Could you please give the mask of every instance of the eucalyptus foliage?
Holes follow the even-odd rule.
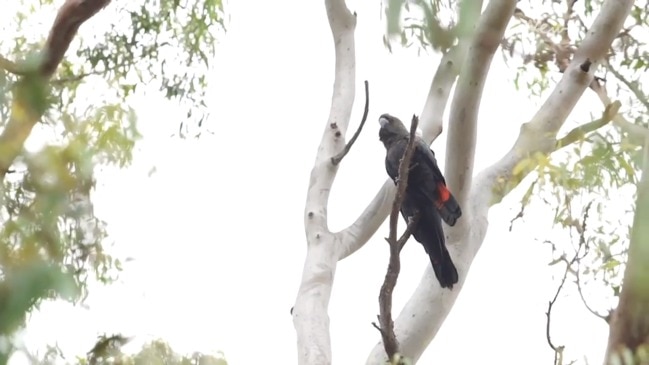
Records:
[[[142,2],[112,2],[82,26],[51,80],[45,81],[31,74],[16,75],[0,67],[0,128],[6,128],[9,119],[35,115],[43,115],[2,182],[0,217],[0,333],[7,340],[24,324],[28,314],[45,299],[62,298],[76,303],[87,296],[89,282],[111,283],[121,269],[122,262],[105,249],[109,235],[104,221],[94,214],[92,198],[96,170],[107,166],[126,167],[131,163],[136,142],[140,138],[132,98],[135,93],[157,90],[170,101],[187,109],[186,121],[163,121],[159,123],[179,123],[181,134],[200,132],[207,113],[205,96],[208,68],[213,67],[215,47],[219,33],[224,31],[223,3],[219,0],[195,1],[159,0]],[[41,48],[50,29],[34,26],[40,22],[50,25],[61,2],[48,0],[25,1],[13,5],[16,11],[12,24],[4,24],[5,29],[15,29],[3,34],[4,41],[0,43],[0,55],[26,69],[42,60]],[[4,347],[0,363],[5,363],[12,349]],[[0,146],[0,155],[6,151],[7,146]]]

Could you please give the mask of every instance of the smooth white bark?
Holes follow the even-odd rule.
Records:
[[[344,0],[324,0],[335,48],[335,75],[330,113],[322,138],[311,174],[304,214],[304,222],[308,248],[301,282],[293,311],[293,320],[297,335],[298,365],[331,365],[331,345],[329,327],[328,307],[337,263],[339,242],[338,237],[329,231],[327,220],[327,209],[329,194],[338,168],[332,164],[331,158],[344,148],[345,138],[355,96],[355,53],[354,32],[356,24],[356,18],[347,7]]]
[[[523,125],[519,136],[511,150],[496,163],[483,171],[475,177],[464,211],[470,218],[471,225],[464,227],[464,231],[448,238],[449,249],[455,260],[460,277],[460,281],[453,291],[443,290],[436,284],[432,270],[428,267],[419,285],[395,322],[395,330],[403,354],[417,361],[436,334],[450,311],[461,289],[472,262],[483,242],[488,225],[487,215],[489,207],[499,202],[516,184],[512,184],[503,189],[496,189],[504,181],[509,181],[514,167],[521,161],[535,151],[550,153],[554,148],[557,133],[592,79],[598,61],[605,56],[612,41],[619,31],[631,8],[633,0],[606,0],[599,15],[591,27],[587,37],[581,43],[571,63],[553,92],[530,122]],[[369,357],[367,364],[384,364],[385,356],[378,345]],[[460,181],[464,177],[458,176],[467,172],[463,169],[455,170],[453,165],[448,165],[447,180]],[[496,17],[502,17],[502,13],[491,12],[487,9],[480,24],[497,23]],[[489,6],[501,6],[509,8],[513,0],[492,0]],[[586,73],[580,67],[588,59],[594,62]],[[459,140],[448,144],[447,155],[451,155]],[[480,48],[474,48],[469,57],[476,57],[481,53]],[[455,96],[460,99],[454,104],[463,105],[463,95],[459,91]],[[481,32],[476,32],[476,38],[482,37]],[[449,161],[461,165],[463,161]],[[487,20],[490,16],[494,17],[493,21]]]

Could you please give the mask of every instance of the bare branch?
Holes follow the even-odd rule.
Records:
[[[464,282],[466,274],[485,237],[488,224],[487,216],[490,207],[498,202],[521,181],[510,182],[514,167],[521,161],[537,151],[546,153],[555,149],[557,133],[578,100],[593,80],[593,71],[598,63],[606,55],[611,43],[628,15],[632,5],[633,0],[605,0],[600,13],[576,53],[572,61],[554,91],[531,121],[523,125],[518,139],[510,151],[500,160],[477,175],[474,179],[470,194],[464,208],[468,215],[464,220],[470,220],[472,225],[456,235],[452,229],[447,245],[453,256],[460,276],[458,287],[451,292],[442,294],[439,287],[434,284],[434,275],[428,267],[421,282],[395,322],[395,329],[402,351],[417,361],[439,329],[450,311]],[[516,6],[508,0],[492,0],[482,17],[480,24],[486,22],[485,17],[501,17],[509,11],[489,12],[489,7]],[[367,363],[372,365],[382,363],[385,359],[384,351],[375,349]],[[426,311],[421,308],[435,307],[435,311]],[[447,163],[447,168],[452,169],[455,163]],[[464,174],[460,169],[450,173]],[[585,60],[589,60],[593,63],[589,66]],[[476,32],[477,39],[482,32]],[[582,70],[582,64],[587,71]]]
[[[609,324],[610,319],[610,315],[603,315],[599,313],[590,306],[584,296],[581,283],[581,277],[579,263],[575,275],[576,279],[575,280],[576,287],[581,300],[587,310],[596,317],[600,318]]]
[[[83,23],[109,4],[111,0],[67,0],[60,9],[55,20],[46,42],[45,51],[45,57],[42,64],[40,70],[43,75],[49,78],[55,71],[61,61],[71,42],[80,27]]]
[[[73,38],[82,24],[110,3],[110,0],[67,0],[59,10],[51,29],[43,51],[44,57],[37,71],[37,75],[31,75],[31,77],[39,77],[45,80],[49,79],[55,71],[61,61]],[[12,108],[12,115],[0,137],[0,181],[4,178],[11,165],[22,149],[25,141],[31,133],[34,126],[42,116],[40,112],[35,112],[29,108],[29,103],[17,97]],[[2,67],[15,73],[21,74],[21,67],[2,57]],[[30,77],[29,72],[25,77]]]
[[[546,314],[547,319],[546,322],[546,337],[549,347],[554,351],[555,355],[554,365],[560,365],[563,363],[563,352],[566,346],[557,346],[552,342],[550,333],[551,323],[551,312],[554,305],[567,280],[568,275],[573,272],[572,267],[575,263],[579,264],[579,260],[583,258],[581,254],[582,250],[587,250],[585,235],[587,225],[587,221],[592,203],[591,201],[585,208],[581,224],[578,225],[578,229],[580,236],[579,245],[572,259],[568,261],[564,258],[566,264],[566,268],[560,284],[557,289],[553,298],[548,304],[548,308]]]
[[[551,323],[551,312],[560,292],[562,290],[567,278],[569,265],[568,265],[561,282],[552,300],[548,304],[548,308],[546,312],[546,338],[549,346],[554,352],[554,365],[561,365],[563,353],[565,346],[557,346],[552,342],[550,333]]]
[[[365,92],[366,100],[365,104],[364,113],[360,124],[358,128],[352,137],[341,152],[335,156],[331,158],[332,164],[337,166],[347,154],[348,154],[356,140],[360,134],[365,123],[367,119],[369,110],[369,87],[367,79],[364,83],[365,87]]]
[[[389,262],[387,272],[382,286],[380,290],[379,301],[380,313],[379,317],[380,331],[386,353],[389,359],[393,359],[399,352],[399,346],[394,331],[394,324],[392,318],[392,294],[396,284],[400,270],[400,261],[399,254],[401,249],[407,240],[412,222],[408,224],[407,234],[402,237],[403,242],[397,241],[397,228],[400,209],[404,198],[408,182],[411,160],[414,151],[418,121],[417,117],[413,114],[410,130],[409,140],[399,165],[399,170],[396,196],[393,202],[392,210],[390,216],[390,225],[388,241],[390,249]]]
[[[482,8],[483,0],[463,0],[460,4],[460,14],[458,26],[455,31],[458,35],[458,43],[447,52],[443,56],[439,63],[435,74],[421,115],[419,124],[422,131],[422,137],[427,143],[431,143],[441,134],[443,127],[443,118],[450,94],[472,39],[473,30]],[[390,213],[390,207],[396,193],[394,183],[388,178],[376,195],[355,221],[354,223],[336,234],[342,242],[338,256],[342,260],[362,247],[375,233]]]
[[[355,94],[356,73],[354,32],[356,27],[356,15],[351,13],[343,0],[325,0],[325,5],[335,50],[335,75],[330,112],[322,137],[311,173],[304,214],[304,222],[307,241],[307,252],[301,281],[292,313],[297,337],[298,357],[298,365],[331,364],[331,345],[329,327],[328,308],[338,256],[337,251],[340,244],[339,238],[329,231],[327,221],[327,210],[329,194],[338,169],[336,165],[332,164],[331,158],[344,149],[345,143],[344,139],[351,115]]]

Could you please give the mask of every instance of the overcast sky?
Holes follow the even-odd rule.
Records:
[[[306,251],[302,215],[309,175],[328,115],[333,81],[334,53],[323,2],[247,0],[227,3],[230,20],[227,34],[221,37],[210,80],[210,128],[218,133],[194,141],[169,138],[184,116],[183,111],[161,98],[149,95],[138,98],[136,106],[144,135],[130,169],[105,171],[93,196],[97,215],[108,222],[112,254],[132,258],[116,285],[93,288],[85,309],[62,302],[44,304],[29,322],[27,342],[32,348],[55,342],[70,356],[87,353],[100,333],[120,332],[137,338],[126,349],[136,351],[143,342],[162,337],[178,352],[223,351],[231,365],[259,364],[280,359],[283,364],[296,364],[296,337],[289,311],[295,300]],[[528,212],[525,220],[508,233],[509,222],[517,213],[516,193],[490,211],[490,228],[456,305],[419,363],[465,364],[479,362],[550,364],[553,356],[545,337],[545,311],[558,281],[547,267],[551,249],[537,240],[547,238],[552,218],[543,210]],[[410,49],[389,53],[383,46],[380,2],[348,1],[349,8],[358,12],[357,43],[357,101],[350,125],[350,135],[360,121],[363,105],[362,82],[369,79],[371,98],[369,121],[354,148],[342,164],[330,197],[330,229],[339,230],[353,221],[385,181],[384,149],[378,140],[378,115],[388,112],[404,119],[421,112],[439,56]],[[335,364],[362,364],[380,336],[371,325],[378,313],[378,294],[388,261],[386,223],[365,247],[338,265],[329,311]],[[476,173],[498,159],[514,142],[521,123],[529,119],[542,101],[514,89],[513,75],[497,53],[481,104]],[[589,355],[591,363],[601,362],[607,339],[606,324],[586,312],[578,297],[560,298],[556,306],[552,332],[554,343],[567,346],[567,356]],[[418,283],[428,260],[422,246],[411,240],[402,253],[403,266],[394,297],[395,317]],[[598,102],[586,93],[567,122],[584,122],[600,111]],[[440,163],[444,163],[446,133],[433,144]],[[153,165],[158,171],[148,177]]]

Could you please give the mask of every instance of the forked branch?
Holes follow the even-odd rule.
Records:
[[[392,296],[398,277],[400,270],[400,259],[399,255],[401,250],[410,236],[411,229],[418,219],[418,214],[411,219],[406,230],[399,240],[397,240],[397,228],[400,208],[404,198],[408,182],[411,161],[415,145],[418,122],[418,117],[413,115],[408,143],[400,162],[397,184],[397,192],[392,207],[389,224],[389,236],[387,239],[390,249],[390,254],[388,267],[384,282],[381,288],[379,298],[380,313],[379,318],[380,327],[377,327],[381,334],[385,350],[389,359],[395,360],[395,356],[399,359],[399,346],[394,331],[394,323],[392,317]]]

